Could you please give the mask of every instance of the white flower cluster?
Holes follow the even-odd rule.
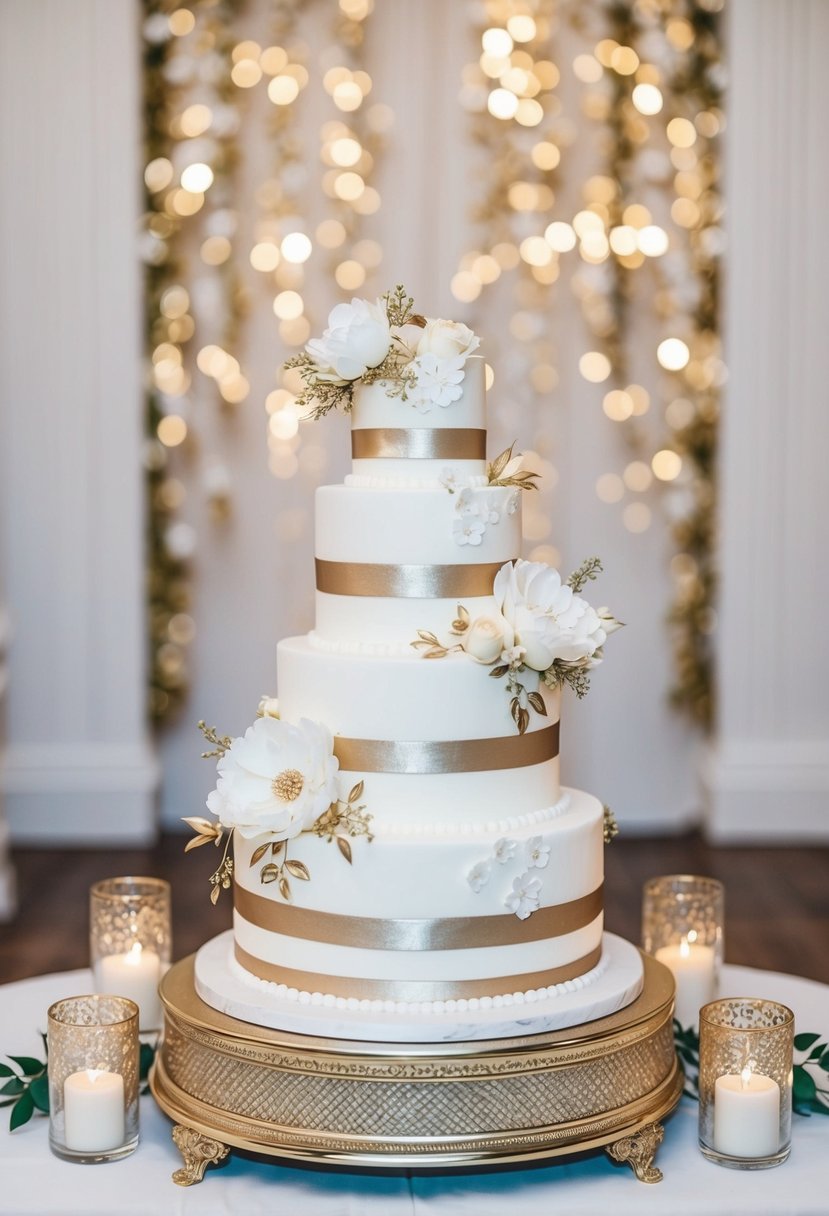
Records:
[[[494,863],[503,866],[515,861],[522,862],[525,868],[513,881],[512,886],[504,899],[504,905],[520,919],[527,919],[540,905],[541,879],[530,871],[546,868],[549,861],[550,847],[540,835],[528,839],[520,853],[518,841],[502,838],[495,843],[491,857],[476,863],[467,874],[467,880],[472,890],[477,894],[490,881]]]
[[[557,660],[585,667],[594,667],[602,660],[598,653],[607,638],[620,624],[604,609],[596,610],[562,581],[557,571],[543,563],[518,560],[514,563],[506,563],[496,575],[493,592],[499,614],[475,618],[464,634],[461,644],[465,652],[478,662],[489,665],[499,660],[513,667],[525,666],[539,672],[547,672]],[[459,522],[470,531],[470,537],[458,543],[480,544],[472,532],[478,523],[476,517],[461,514]]]
[[[497,492],[489,488],[476,489],[468,487],[459,490],[455,499],[455,514],[452,530],[453,538],[458,545],[479,546],[488,526],[500,523],[501,511],[495,507],[499,499],[492,497]],[[506,495],[505,508],[507,514],[513,515],[519,506],[520,494],[519,489],[513,489]],[[451,469],[444,469],[440,479],[441,483],[454,494],[457,481],[455,472]]]
[[[374,302],[355,297],[350,303],[338,304],[330,313],[327,326],[321,338],[309,340],[305,348],[314,365],[314,379],[319,384],[342,385],[359,380],[371,369],[377,368],[392,354],[396,356],[397,377],[407,382],[403,397],[421,413],[429,412],[434,406],[445,408],[461,398],[466,358],[480,346],[480,339],[464,324],[438,318],[426,318],[415,347],[407,342],[399,326],[391,326],[383,299]]]
[[[246,840],[267,832],[275,841],[293,838],[308,827],[338,799],[338,760],[333,754],[333,738],[324,724],[304,719],[294,726],[272,715],[277,708],[271,698],[263,698],[260,707],[261,717],[219,757],[217,787],[208,797],[207,806],[225,828],[237,830]]]

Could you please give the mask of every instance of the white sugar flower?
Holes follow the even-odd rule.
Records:
[[[490,524],[497,524],[500,519],[500,515],[498,511],[486,507],[484,517],[486,522]]]
[[[479,347],[481,341],[465,324],[437,318],[426,318],[426,325],[421,334],[416,351],[418,356],[431,354],[443,359],[461,356],[466,357]]]
[[[440,484],[452,494],[458,489],[458,477],[457,470],[451,467],[445,467],[442,471],[438,479]]]
[[[515,514],[520,505],[520,491],[514,488],[507,501],[507,512],[511,515]]]
[[[530,875],[528,871],[514,879],[512,889],[507,896],[504,902],[506,907],[520,919],[527,919],[539,906],[539,895],[541,888],[541,880]]]
[[[477,893],[486,885],[489,880],[491,869],[491,861],[485,860],[475,864],[469,871],[467,875],[467,881],[474,892]]]
[[[292,838],[311,825],[338,797],[337,775],[339,762],[333,754],[333,737],[323,724],[303,719],[295,726],[269,715],[257,719],[241,738],[234,739],[231,746],[217,761],[218,783],[207,799],[208,808],[226,828],[237,830],[246,840],[266,832],[276,840]]]
[[[544,844],[542,836],[537,836],[530,838],[527,842],[527,864],[528,868],[546,868],[549,861],[550,853],[550,845]]]
[[[479,546],[486,529],[483,521],[473,515],[462,515],[453,521],[453,538],[458,545],[464,545]]]
[[[495,844],[493,850],[493,856],[495,861],[502,865],[506,864],[514,856],[517,846],[517,841],[501,838]]]
[[[523,662],[525,651],[523,647],[515,645],[504,649],[501,656],[502,662],[509,664],[512,667],[519,667]]]
[[[267,695],[263,695],[259,703],[257,712],[259,716],[265,717],[280,718],[278,699]]]
[[[462,636],[461,645],[464,651],[478,662],[489,665],[495,662],[501,654],[508,639],[512,639],[512,630],[503,617],[482,617],[474,619]]]
[[[407,367],[414,373],[414,384],[407,388],[407,400],[422,413],[430,411],[433,406],[447,407],[462,396],[461,385],[464,379],[464,356],[456,356],[441,358],[430,352],[416,357]]]
[[[514,629],[516,643],[525,649],[524,663],[536,671],[546,671],[556,659],[577,662],[591,658],[605,641],[607,633],[596,611],[561,580],[557,571],[543,563],[518,560],[503,566],[496,576],[493,591],[498,607]]]
[[[473,489],[466,487],[459,492],[455,505],[455,508],[458,513],[469,516],[482,516],[479,498]]]
[[[375,303],[355,297],[351,302],[336,305],[329,315],[328,325],[321,338],[309,340],[305,349],[319,367],[318,379],[331,383],[345,383],[359,378],[370,368],[376,367],[387,357],[391,344],[390,327],[384,304],[379,300]]]

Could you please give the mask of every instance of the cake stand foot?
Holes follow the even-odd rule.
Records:
[[[203,1179],[206,1167],[210,1164],[218,1164],[228,1156],[230,1149],[225,1145],[187,1126],[175,1125],[172,1131],[173,1140],[179,1150],[184,1161],[184,1166],[173,1173],[172,1178],[177,1185],[188,1186],[199,1182]]]
[[[664,1128],[658,1121],[646,1126],[633,1135],[627,1136],[606,1147],[606,1151],[613,1160],[630,1165],[638,1180],[645,1183],[659,1183],[662,1179],[664,1174],[652,1163],[658,1148],[664,1137]]]

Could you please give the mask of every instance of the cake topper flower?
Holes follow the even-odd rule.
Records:
[[[398,397],[424,414],[434,407],[446,408],[461,398],[465,361],[480,345],[478,337],[464,324],[439,318],[427,318],[414,311],[414,301],[401,285],[373,302],[358,298],[334,307],[322,337],[309,340],[303,352],[286,361],[284,367],[297,369],[305,386],[296,401],[300,407],[309,407],[309,418],[320,418],[333,409],[350,412],[355,385],[384,381],[388,397]]]

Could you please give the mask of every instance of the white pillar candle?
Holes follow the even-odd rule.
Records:
[[[730,1074],[719,1077],[715,1082],[713,1147],[718,1153],[739,1158],[762,1158],[777,1154],[779,1147],[780,1089],[776,1081],[747,1067],[739,1074]]]
[[[71,1074],[64,1083],[64,1141],[67,1148],[79,1152],[101,1152],[119,1148],[124,1142],[125,1134],[124,1084],[121,1074],[100,1070],[90,1069]]]
[[[672,970],[676,984],[675,1009],[674,1016],[684,1028],[698,1026],[700,1008],[714,999],[716,994],[716,958],[714,948],[683,939],[679,945],[662,947],[656,950],[654,957]]]
[[[127,953],[100,956],[97,966],[96,985],[100,992],[126,997],[134,1001],[139,1007],[139,1029],[144,1030],[160,1029],[162,1022],[162,1011],[157,989],[161,978],[161,964],[158,954],[142,947],[137,941]]]

